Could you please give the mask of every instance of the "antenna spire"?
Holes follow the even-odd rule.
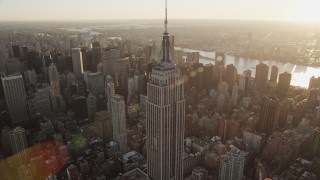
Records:
[[[167,33],[168,27],[167,28],[168,24],[168,20],[167,17],[168,13],[167,6],[167,0],[165,0],[165,33]]]

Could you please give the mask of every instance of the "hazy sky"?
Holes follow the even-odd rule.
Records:
[[[0,0],[0,21],[7,20],[99,20],[122,19],[161,19],[164,15],[164,0]],[[317,12],[320,5],[320,0],[168,0],[169,8],[169,18],[174,19],[233,19],[266,20],[305,20],[320,21],[320,13]]]

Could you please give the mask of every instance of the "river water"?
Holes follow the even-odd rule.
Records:
[[[271,68],[274,64],[275,65],[279,68],[279,74],[285,72],[291,73],[292,75],[291,85],[294,86],[298,86],[307,88],[309,85],[309,81],[312,76],[319,77],[320,75],[320,67],[310,67],[306,66],[280,62],[272,60],[265,61],[253,59],[237,58],[233,56],[227,54],[226,59],[226,65],[230,64],[234,64],[237,69],[239,74],[242,74],[245,70],[249,69],[252,71],[252,75],[255,76],[255,69],[256,65],[262,62],[268,65],[269,67],[269,77],[271,73]],[[176,50],[182,50],[186,52],[199,52],[202,57],[213,58],[215,57],[215,52],[209,52],[201,51],[193,49],[183,48],[179,47],[175,47]],[[214,64],[214,60],[201,59],[200,57],[200,63],[207,64]]]

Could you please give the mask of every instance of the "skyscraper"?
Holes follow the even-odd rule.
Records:
[[[22,151],[24,150],[28,147],[27,142],[25,129],[20,127],[18,127],[9,132],[9,134],[10,142],[13,154],[15,154],[19,153],[17,156],[20,163],[22,163],[26,161],[27,160],[27,156],[25,152]]]
[[[272,66],[271,73],[270,82],[275,83],[277,82],[278,78],[278,70],[277,66],[273,65],[275,66]]]
[[[97,133],[103,140],[108,141],[106,140],[111,140],[113,136],[112,137],[113,131],[112,124],[112,120],[108,111],[100,111],[95,113],[95,122],[97,129]]]
[[[92,121],[95,119],[95,114],[97,110],[97,100],[96,96],[95,96],[91,93],[90,92],[87,98],[88,119]]]
[[[184,84],[180,77],[180,70],[173,65],[170,48],[169,34],[167,30],[167,17],[166,15],[165,24],[165,31],[163,35],[160,62],[156,67],[154,67],[151,73],[151,78],[148,84],[148,95],[146,116],[147,128],[147,140],[146,144],[147,150],[147,161],[148,167],[147,172],[151,179],[158,180],[167,180],[172,179],[179,180],[183,179],[183,162],[184,140],[185,112]]]
[[[109,48],[111,49],[105,49],[102,53],[103,72],[104,77],[105,76],[110,75],[113,77],[115,76],[115,64],[121,57],[121,50],[119,49]]]
[[[24,84],[23,79],[21,75],[16,75],[12,76],[2,77],[2,82],[6,101],[7,105],[10,115],[12,123],[13,124],[17,124],[17,123],[29,120],[29,114],[26,96]]]
[[[269,67],[265,64],[263,63],[261,63],[256,66],[256,71],[255,80],[257,88],[260,92],[264,92],[267,88],[268,76],[269,71]]]
[[[72,54],[73,70],[74,74],[76,78],[77,79],[81,79],[83,74],[83,64],[82,53],[80,48],[73,48],[72,50]]]
[[[126,121],[125,106],[124,97],[123,97],[119,95],[115,95],[111,97],[111,110],[112,114],[113,134],[113,139],[115,140],[119,147],[119,151],[122,153],[126,151],[127,149],[127,138],[126,125]]]
[[[226,70],[226,78],[225,78],[228,85],[229,85],[229,89],[231,90],[233,86],[236,82],[237,78],[237,71],[236,67],[232,64],[228,64],[230,65],[227,65]]]
[[[115,95],[114,84],[115,83],[109,82],[106,84],[106,88],[105,86],[106,90],[105,94],[107,101],[107,108],[110,115],[112,110],[111,107],[111,100],[112,96],[114,96]]]
[[[49,67],[49,77],[51,89],[51,94],[54,96],[59,96],[60,94],[59,76],[59,74],[55,65],[55,64],[52,63]]]
[[[285,72],[279,75],[279,77],[278,90],[284,92],[288,91],[290,87],[292,75],[290,73],[286,72]]]
[[[279,112],[278,107],[279,109],[279,101],[275,98],[267,98],[269,99],[264,99],[261,106],[259,122],[257,124],[257,129],[261,132],[265,133],[269,135],[273,133],[273,131],[277,128],[278,124],[277,119],[278,121]]]
[[[231,150],[226,153],[220,160],[219,180],[241,180],[243,176],[244,166],[246,153],[242,151],[235,147],[236,146],[231,145]]]
[[[239,89],[237,84],[234,84],[232,89],[231,102],[231,103],[233,107],[236,106],[237,106],[238,96],[238,89]]]

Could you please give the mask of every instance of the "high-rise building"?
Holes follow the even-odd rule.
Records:
[[[131,102],[131,101],[135,94],[135,89],[134,84],[135,86],[134,78],[129,78],[128,81],[128,93],[127,102]]]
[[[87,88],[91,93],[97,97],[104,94],[104,76],[102,74],[98,73],[89,73],[87,77],[87,84],[88,84]]]
[[[237,104],[238,100],[238,89],[239,89],[237,84],[234,84],[232,90],[231,100],[231,104],[233,107],[237,106],[238,102]]]
[[[103,140],[107,141],[112,139],[113,137],[113,132],[112,119],[108,111],[99,111],[101,112],[96,112],[95,117],[95,121],[97,129],[97,133]]]
[[[76,80],[76,78],[74,74],[72,73],[68,73],[67,76],[67,87],[70,91],[71,89],[71,88],[74,84],[75,86]]]
[[[102,55],[103,70],[103,74],[104,76],[111,75],[113,78],[115,75],[115,64],[121,57],[121,50],[119,49],[109,48],[111,49],[107,49],[103,50]]]
[[[83,73],[83,64],[82,53],[80,48],[73,48],[72,51],[72,56],[73,68],[73,72],[77,80],[78,79],[82,79]]]
[[[10,115],[12,123],[12,124],[16,124],[20,122],[26,121],[30,119],[29,114],[28,107],[25,90],[23,79],[21,75],[16,75],[12,76],[2,77],[2,82],[5,96],[6,102]]]
[[[116,95],[115,94],[114,85],[114,83],[110,82],[108,83],[107,83],[106,87],[106,91],[105,93],[107,101],[107,107],[109,114],[112,114],[111,101],[112,96]]]
[[[119,151],[122,153],[126,151],[127,149],[127,140],[126,123],[125,104],[124,97],[123,97],[119,95],[115,95],[111,97],[111,113],[113,129],[113,138],[118,145],[119,147]]]
[[[228,64],[230,65],[227,65],[226,70],[226,75],[225,79],[227,83],[228,84],[230,89],[231,89],[236,82],[237,80],[237,71],[236,67],[232,64]]]
[[[49,67],[49,77],[51,89],[51,94],[55,96],[59,96],[60,94],[60,89],[59,78],[59,74],[57,69],[55,65],[55,64],[52,63]]]
[[[316,78],[317,77],[313,76],[310,78],[309,85],[309,89],[316,88],[320,88],[320,77]]]
[[[39,112],[42,115],[50,114],[52,111],[52,109],[50,99],[50,91],[49,87],[45,87],[47,88],[40,88],[36,90],[38,91],[34,93],[32,98],[28,99],[28,104],[30,116],[31,118],[35,118]]]
[[[231,145],[231,150],[226,153],[220,160],[219,180],[241,180],[243,177],[244,166],[245,162],[245,158],[247,154],[247,153],[242,151],[235,147],[236,146]]]
[[[291,82],[292,75],[289,73],[285,72],[279,75],[278,91],[285,92],[289,90]]]
[[[7,75],[20,74],[21,74],[21,63],[19,59],[13,58],[15,59],[9,59],[5,61],[5,67]]]
[[[148,167],[147,172],[150,178],[157,180],[165,180],[174,179],[178,180],[183,179],[183,171],[184,167],[183,163],[184,141],[185,113],[184,83],[181,79],[179,69],[174,66],[170,52],[170,47],[169,34],[167,30],[167,17],[165,23],[165,31],[163,35],[160,62],[157,66],[153,68],[148,86],[148,97],[146,117],[147,128],[147,140],[146,144],[147,150],[147,161]]]
[[[95,119],[95,114],[97,110],[97,101],[96,96],[91,93],[90,92],[87,98],[88,119],[92,121]]]
[[[277,83],[278,77],[278,72],[279,68],[278,70],[277,66],[273,65],[271,69],[271,71],[270,82],[275,83]]]
[[[268,76],[269,71],[269,67],[265,64],[263,63],[261,63],[256,66],[256,70],[255,81],[257,88],[260,92],[264,92],[267,88]]]
[[[218,94],[220,95],[224,95],[225,97],[229,97],[229,90],[228,92],[229,86],[226,82],[222,81],[218,84]]]
[[[27,148],[28,148],[27,142],[25,129],[21,127],[16,127],[16,128],[10,131],[9,134],[10,142],[13,154],[17,154],[18,159],[20,163],[26,162],[27,158],[27,156],[26,152],[23,151]]]
[[[278,127],[278,123],[279,109],[278,111],[279,105],[279,100],[275,98],[270,98],[268,99],[264,99],[261,105],[260,116],[259,121],[257,124],[257,129],[261,132],[265,133],[269,135],[273,133],[273,131]]]

